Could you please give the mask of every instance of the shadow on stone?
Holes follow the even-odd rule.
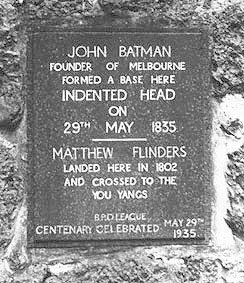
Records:
[[[13,100],[4,96],[0,98],[0,128],[6,129],[9,130],[14,130],[18,125],[22,118],[23,114],[24,103],[20,101]]]

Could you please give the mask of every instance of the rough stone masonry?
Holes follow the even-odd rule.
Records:
[[[168,283],[197,282],[244,283],[244,4],[243,0],[91,0],[0,0],[0,282],[66,283],[91,282],[107,283],[112,282],[161,282]],[[26,170],[27,164],[26,141],[26,71],[25,67],[26,57],[26,26],[32,20],[66,26],[95,24],[114,26],[145,26],[153,24],[159,28],[170,27],[206,27],[210,29],[212,55],[212,102],[214,111],[212,141],[212,152],[214,163],[213,174],[214,190],[209,199],[212,204],[212,240],[209,246],[158,246],[111,248],[67,249],[26,249]]]

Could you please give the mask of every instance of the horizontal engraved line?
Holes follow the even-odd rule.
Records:
[[[104,141],[116,141],[114,142],[121,141],[147,141],[147,139],[145,138],[103,138],[105,139],[101,138],[102,139],[97,138],[99,139],[93,139],[91,140],[95,142]]]

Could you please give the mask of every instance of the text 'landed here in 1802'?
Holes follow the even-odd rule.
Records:
[[[150,242],[169,243],[202,243],[206,241],[209,221],[208,204],[208,197],[211,185],[211,160],[210,155],[211,121],[208,36],[203,31],[192,31],[184,32],[100,31],[58,30],[50,30],[31,32],[29,36],[28,67],[29,71],[28,102],[29,180],[28,204],[29,204],[28,238],[30,246],[67,246],[97,243],[122,243],[141,244]]]

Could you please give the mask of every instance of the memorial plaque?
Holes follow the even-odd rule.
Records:
[[[118,31],[106,30],[106,31],[51,29],[32,31],[29,36],[28,67],[28,140],[29,148],[28,233],[29,247],[125,244],[139,245],[151,243],[168,244],[207,243],[209,228],[209,195],[211,188],[211,124],[209,54],[207,33],[202,31],[179,31],[153,32],[137,30]]]

